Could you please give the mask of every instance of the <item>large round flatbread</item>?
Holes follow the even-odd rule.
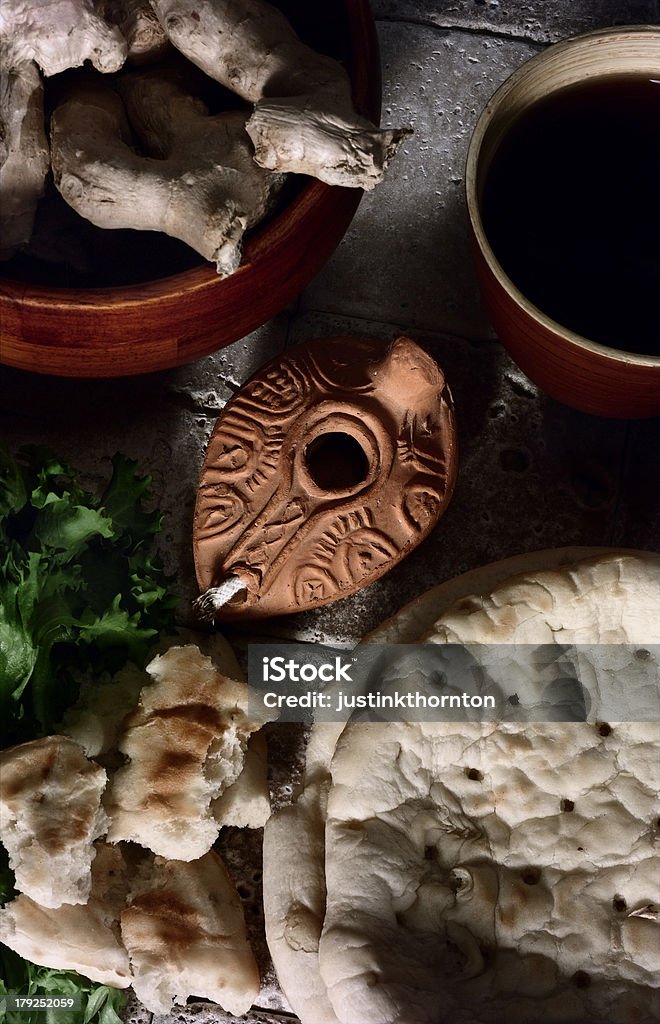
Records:
[[[655,727],[627,724],[602,737],[586,723],[498,728],[491,724],[348,725],[328,766],[333,736],[323,727],[326,763],[318,756],[299,804],[287,809],[286,830],[274,818],[265,838],[265,897],[269,944],[282,985],[304,1024],[321,1022],[419,1024],[442,1021],[541,1020],[653,1020],[652,992],[654,919],[647,906],[655,900],[653,852]],[[373,637],[382,642],[411,642],[425,632],[428,640],[468,639],[544,642],[562,640],[656,643],[660,641],[660,557],[638,553],[564,549],[506,561],[440,586],[402,611]],[[277,866],[288,862],[288,884],[278,884]],[[299,922],[305,920],[307,942],[301,950]],[[300,843],[300,831],[312,829],[313,840]],[[315,1001],[304,998],[309,984]]]
[[[325,812],[330,779],[329,766],[338,739],[344,727],[343,723],[319,723],[313,727],[306,753],[306,764],[303,786],[295,802],[272,815],[265,825],[263,853],[263,885],[266,938],[280,984],[292,1008],[304,1024],[339,1024],[327,994],[320,974],[318,950],[325,913]]]

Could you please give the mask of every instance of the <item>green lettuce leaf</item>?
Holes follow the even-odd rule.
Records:
[[[5,946],[0,946],[0,1020],[5,1024],[122,1024],[120,1012],[125,1005],[127,997],[124,991],[95,983],[72,971],[63,971],[38,966],[24,960]],[[29,1011],[8,1009],[4,995],[41,996],[80,996],[80,1009],[52,1009]]]
[[[156,636],[172,628],[176,602],[153,546],[161,524],[160,512],[146,509],[150,502],[150,478],[138,475],[136,463],[118,454],[112,459],[112,476],[103,495],[98,496],[83,488],[74,470],[47,449],[23,448],[15,459],[0,450],[0,665],[0,746],[49,733],[77,696],[77,671],[114,672],[129,659],[143,665]]]

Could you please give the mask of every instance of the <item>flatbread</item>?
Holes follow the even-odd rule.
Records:
[[[615,556],[629,556],[645,562],[658,557],[652,553],[629,549],[619,549],[584,546],[573,546],[529,552],[506,558],[467,572],[439,584],[414,599],[370,633],[363,642],[389,644],[419,643],[429,632],[440,616],[462,598],[474,595],[487,595],[506,581],[523,574],[535,573],[575,565],[587,559]]]
[[[325,912],[325,818],[327,795],[331,780],[329,766],[343,723],[318,723],[313,728],[306,754],[306,769],[302,788],[295,802],[272,816],[264,828],[263,871],[264,910],[266,938],[280,984],[292,1008],[303,1022],[318,1024],[338,1024],[338,1019],[328,998],[320,972],[318,950]]]
[[[44,908],[24,894],[20,894],[0,911],[0,940],[24,958],[39,965],[64,970],[74,970],[93,981],[118,988],[127,988],[131,983],[129,960],[119,936],[119,915],[128,890],[129,868],[119,847],[111,847],[101,841],[95,845],[96,855],[92,865],[92,886],[88,902],[83,905],[65,905],[52,909]]]
[[[82,748],[68,737],[55,735],[22,744],[0,752],[0,838],[9,855],[10,865],[15,872],[17,889],[45,907],[55,908],[65,904],[81,904],[87,901],[91,888],[91,864],[95,854],[93,842],[106,831],[107,819],[100,805],[107,778],[105,769],[87,759]]]
[[[138,704],[141,691],[151,682],[148,672],[129,662],[109,681],[90,680],[84,683],[77,704],[67,712],[61,730],[82,746],[88,757],[96,759],[110,771],[122,766],[123,759],[117,748],[127,727],[127,720]],[[220,828],[225,825],[254,828],[262,827],[270,814],[266,740],[263,734],[254,734],[247,742],[242,769],[235,781],[227,784],[220,796],[210,800],[211,813]],[[210,659],[219,677],[244,683],[244,676],[230,644],[220,633],[204,634],[180,627],[176,636],[162,637],[158,645],[158,653],[165,656],[172,647],[193,645],[206,657]]]
[[[212,802],[212,813],[219,826],[232,826],[242,828],[262,828],[270,816],[271,808],[268,781],[268,749],[265,733],[260,730],[252,735],[248,741],[242,769],[236,781],[223,792],[221,796]]]
[[[198,860],[190,862],[167,861],[159,857],[151,858],[136,878],[130,903],[121,916],[122,938],[130,957],[134,991],[146,1008],[155,1013],[169,1013],[174,1002],[183,1003],[192,995],[212,1000],[231,1013],[239,1015],[247,1012],[258,996],[260,985],[259,972],[247,939],[241,901],[220,857],[212,851]]]
[[[660,864],[651,846],[650,825],[657,814],[657,801],[646,780],[616,769],[617,752],[647,743],[651,729],[619,724],[607,738],[581,723],[503,728],[454,723],[388,723],[346,728],[334,757],[326,823],[326,913],[320,947],[320,970],[336,1015],[345,1024],[432,1024],[469,1008],[479,1021],[551,1019],[568,1000],[575,1004],[574,1021],[626,1019],[634,1007],[640,1020],[654,1020],[649,993],[660,968],[660,951],[651,938],[649,920],[629,915],[657,902]],[[544,976],[541,990],[524,981],[538,970]],[[630,1001],[622,1019],[614,1005],[625,994]],[[583,972],[589,987],[577,988],[571,979]],[[620,912],[613,904],[622,898],[627,910]]]
[[[110,819],[108,841],[133,841],[162,856],[178,860],[194,860],[204,855],[216,840],[220,827],[212,812],[212,804],[237,779],[243,767],[248,738],[262,725],[249,719],[247,705],[247,685],[220,673],[210,659],[193,644],[171,648],[146,666],[153,682],[142,690],[138,707],[126,720],[118,748],[131,760],[111,778],[106,805]]]
[[[656,1020],[660,1005],[651,994],[660,972],[660,950],[641,911],[657,902],[660,860],[654,851],[651,824],[657,819],[660,766],[649,778],[647,749],[654,742],[660,755],[657,726],[623,722],[603,727],[585,723],[425,723],[348,724],[333,756],[326,822],[326,912],[319,953],[321,975],[341,1024],[434,1024],[470,1011],[478,1021],[521,1020]],[[426,642],[567,644],[594,641],[648,645],[660,642],[660,558],[604,557],[584,560],[573,567],[518,575],[484,596],[463,597],[443,613],[427,635]]]
[[[622,845],[621,862],[601,868],[595,881],[592,867],[590,881],[581,888],[579,899],[559,870],[550,891],[562,894],[560,904],[587,907],[589,915],[600,920],[592,929],[593,947],[598,955],[606,929],[611,927],[612,894],[606,900],[603,891],[627,883],[630,917],[619,909],[622,952],[618,959],[620,967],[619,982],[605,991],[600,983],[593,985],[591,975],[576,968],[572,988],[561,973],[566,967],[555,954],[549,958],[541,953],[530,953],[525,962],[527,972],[521,977],[519,955],[513,947],[501,946],[506,942],[514,943],[517,937],[516,928],[533,930],[534,916],[530,910],[529,922],[513,911],[529,902],[529,893],[540,894],[548,886],[515,877],[500,899],[506,920],[508,907],[513,917],[508,936],[502,923],[496,936],[493,924],[491,949],[500,942],[498,970],[483,971],[483,952],[473,938],[469,925],[475,926],[467,907],[477,908],[488,899],[493,903],[493,888],[497,880],[492,870],[472,871],[468,877],[460,863],[451,866],[451,844],[440,843],[446,863],[433,869],[444,877],[445,893],[434,882],[430,889],[431,899],[423,898],[415,910],[415,901],[406,906],[414,889],[414,873],[429,869],[428,857],[438,866],[437,855],[430,852],[438,847],[437,836],[464,835],[459,845],[463,849],[474,829],[474,823],[461,804],[462,790],[458,795],[439,790],[437,780],[432,794],[398,796],[404,807],[402,823],[391,818],[399,805],[395,799],[387,809],[360,805],[359,796],[362,787],[378,790],[384,778],[392,777],[392,764],[396,765],[396,773],[418,785],[419,757],[415,752],[420,742],[424,748],[434,749],[434,742],[430,736],[420,737],[419,733],[439,726],[421,725],[362,726],[351,725],[343,734],[332,765],[333,785],[329,792],[331,815],[328,825],[326,852],[320,832],[323,815],[324,792],[328,794],[328,783],[318,786],[319,773],[305,788],[297,804],[271,819],[265,835],[264,864],[264,891],[268,940],[278,975],[289,1000],[305,1024],[315,1024],[322,1020],[368,1024],[372,1021],[395,1021],[399,1024],[420,1024],[424,1021],[438,1022],[447,1019],[464,1022],[502,1019],[502,1014],[510,1014],[510,1004],[519,1010],[518,1019],[531,1021],[536,1019],[569,1021],[588,1020],[590,1012],[601,1013],[604,999],[615,1020],[628,1020],[631,1013],[641,1012],[640,1021],[648,1011],[648,976],[654,965],[649,958],[649,944],[643,940],[650,921],[639,907],[648,888],[650,867],[643,842],[631,840],[634,831],[624,831],[630,843]],[[561,549],[509,559],[441,585],[406,608],[369,638],[377,642],[408,643],[427,632],[449,605],[471,594],[488,593],[512,575],[526,571],[533,575],[544,567],[558,567],[589,557],[618,564],[617,554],[599,549]],[[625,599],[625,613],[618,616],[618,625],[625,623],[631,640],[636,636],[629,620],[632,608],[640,602],[640,591],[655,604],[657,622],[659,557],[637,552],[636,561],[628,564],[633,570],[634,583],[624,580],[620,587],[613,576],[613,595],[608,599],[615,604]],[[285,940],[285,926],[288,916],[295,918],[296,904],[301,902],[317,910],[314,915],[317,922],[326,904],[326,873],[330,890],[321,949],[321,965],[314,952],[302,951]],[[462,990],[474,993],[475,1010],[464,997],[458,1001],[446,998],[447,987],[436,960],[430,966],[425,949],[434,927],[423,920],[427,909],[434,921],[440,917],[445,938],[444,949],[454,954],[455,975],[463,971]],[[443,780],[447,764],[461,769],[456,774],[462,786],[469,782],[473,788],[476,782],[467,776],[465,769],[482,770],[474,765],[460,765],[459,750],[466,746],[462,733],[470,727],[484,733],[484,727],[457,723],[453,740],[451,726],[441,726],[438,731],[447,735],[436,751],[435,769]],[[640,775],[649,738],[639,726],[633,736],[623,727],[616,730],[619,757],[630,757]],[[313,1000],[305,998],[305,989],[310,985],[315,993],[320,992],[319,1005],[323,1002],[323,989],[326,985],[325,1006],[330,1005],[329,1016],[321,1016],[314,1008]],[[394,739],[389,750],[390,756],[379,761],[377,752],[388,730],[393,735],[407,729],[407,737]],[[645,793],[628,818],[638,814],[640,822],[648,810]],[[580,814],[592,823],[599,817],[597,807],[581,807]],[[414,820],[427,824],[435,843],[422,842],[424,828],[413,828]],[[276,867],[293,858],[290,884]],[[300,845],[299,829],[304,826],[313,829],[313,840]],[[418,808],[419,820],[409,811],[408,796],[413,804],[426,800],[431,806]],[[618,805],[627,807],[633,793],[623,785]],[[512,863],[501,868],[512,872],[524,872],[529,865],[517,864],[514,856]],[[460,913],[440,913],[448,899],[459,905]],[[547,831],[540,827],[536,841],[540,849],[547,847]],[[579,735],[590,728],[580,723],[575,743],[575,751],[584,738]],[[397,871],[401,874],[401,864],[407,865],[409,877],[396,883]],[[438,809],[435,799],[449,812],[438,822]],[[584,951],[589,949],[589,940],[582,941],[581,933],[576,945]],[[556,775],[558,763],[556,758],[550,765],[549,775]],[[329,735],[329,726],[315,726],[315,730]],[[366,827],[367,820],[376,813],[377,824]],[[500,993],[493,989],[493,975],[499,979]],[[304,884],[297,888],[293,877],[297,872]],[[639,988],[641,1008],[636,1006],[635,986]],[[645,643],[653,642],[644,625]],[[399,777],[392,785],[395,790],[403,784]],[[571,966],[577,961],[570,959],[571,943],[566,943]],[[607,738],[598,736],[597,751]],[[325,872],[318,869],[321,858],[325,860]],[[555,794],[546,799],[570,800]],[[344,771],[348,772],[343,784],[338,782]],[[561,820],[576,812],[563,811]],[[343,732],[339,725],[335,730],[335,738]],[[327,779],[327,758],[330,753],[326,748],[325,770]],[[447,823],[450,818],[455,833],[448,829]],[[649,734],[657,734],[653,727],[646,727]],[[482,1010],[490,1004],[491,1008],[484,1017]],[[516,755],[520,737],[519,733],[515,739]],[[631,867],[630,858],[636,859],[637,867]],[[497,639],[503,638],[500,622]],[[372,766],[368,759],[373,755],[377,759]],[[378,777],[382,781],[374,787],[373,779]],[[583,632],[579,638],[588,639],[590,634]],[[648,605],[640,618],[648,617]],[[519,801],[511,800],[511,807],[519,806]],[[581,986],[592,994],[587,999]],[[547,734],[547,727],[541,727],[541,735]],[[561,991],[555,1000],[553,994],[557,988]],[[622,822],[626,820],[626,812],[621,811]],[[428,638],[441,640],[438,633]],[[583,582],[577,579],[578,593]],[[481,858],[492,856],[490,849]],[[366,741],[370,731],[374,741]],[[606,637],[611,640],[615,634],[609,632]],[[545,907],[539,896],[538,907]],[[543,997],[536,1010],[539,994]],[[305,858],[315,863],[305,865]],[[321,974],[324,986],[318,985]],[[622,907],[621,899],[617,899],[617,906]],[[380,820],[388,814],[391,820]],[[420,848],[423,864],[420,870]],[[452,871],[459,873],[447,879]],[[418,988],[422,995],[414,996]]]

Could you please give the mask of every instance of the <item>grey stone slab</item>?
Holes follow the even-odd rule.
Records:
[[[275,357],[282,349],[289,329],[290,313],[284,312],[271,320],[263,327],[208,357],[176,370],[176,379],[169,387],[170,393],[177,392],[191,395],[200,408],[220,409],[231,395],[268,360]]]
[[[140,472],[152,474],[154,499],[164,515],[164,527],[158,543],[167,569],[174,577],[173,586],[182,598],[181,613],[185,618],[190,600],[197,594],[192,557],[192,520],[197,484],[207,441],[218,413],[240,384],[266,360],[283,350],[288,323],[283,316],[233,345],[188,367],[122,380],[78,380],[43,377],[0,366],[0,439],[13,450],[23,444],[46,444],[81,471],[88,486],[101,487],[110,475],[110,458],[117,450],[138,461]]]
[[[208,1003],[199,1002],[181,1006],[177,1006],[168,1014],[153,1015],[153,1024],[233,1024],[237,1021],[248,1021],[252,1024],[295,1024],[297,1018],[288,1013],[279,1013],[267,1010],[252,1010],[247,1017],[243,1015],[239,1018],[223,1011],[218,1007]]]
[[[413,21],[445,28],[461,28],[525,38],[544,43],[609,25],[652,23],[659,19],[657,0],[531,0],[374,0],[375,18]]]
[[[480,37],[460,32],[446,34],[429,27],[404,24],[384,24],[380,26],[383,67],[383,124],[412,127],[414,133],[404,141],[382,184],[363,198],[351,228],[330,261],[302,294],[303,309],[329,311],[428,330],[440,330],[471,337],[487,337],[491,332],[480,304],[472,265],[463,190],[464,165],[470,137],[480,112],[495,88],[538,49],[525,42]]]
[[[127,1003],[122,1013],[122,1018],[129,1024],[152,1024],[153,1014],[145,1009],[137,999],[132,989],[127,990]]]
[[[446,334],[432,334],[416,330],[411,335],[432,353],[444,370],[454,396],[459,432],[459,478],[453,501],[431,536],[386,576],[358,594],[316,612],[271,622],[269,631],[293,638],[334,640],[343,644],[354,642],[418,594],[459,573],[520,552],[566,545],[606,545],[611,542],[620,501],[619,480],[626,435],[626,424],[575,412],[547,397],[523,375],[496,341],[472,342]],[[291,341],[345,333],[393,339],[398,326],[317,314],[301,314],[292,324]],[[631,510],[631,516],[616,542],[630,543],[645,532]]]
[[[613,542],[660,552],[660,417],[629,424],[628,434]]]

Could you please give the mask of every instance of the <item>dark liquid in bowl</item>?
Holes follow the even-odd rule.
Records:
[[[495,255],[510,279],[531,302],[558,323],[587,339],[626,351],[660,356],[660,66],[657,81],[631,76],[611,77],[569,87],[537,104],[517,120],[499,146],[485,180],[482,207],[484,228]]]

